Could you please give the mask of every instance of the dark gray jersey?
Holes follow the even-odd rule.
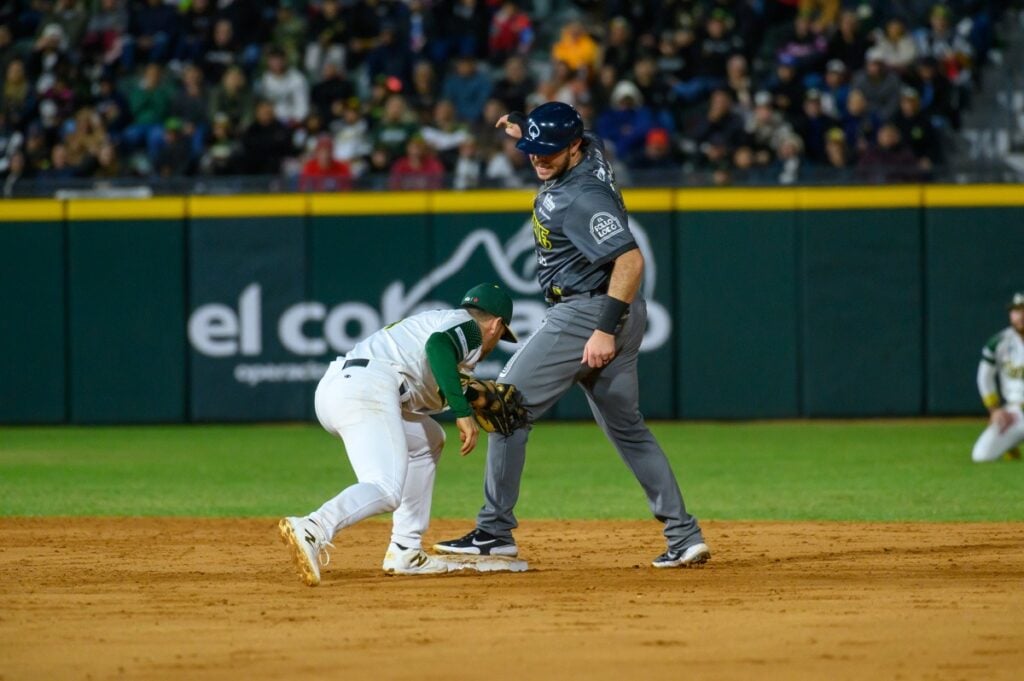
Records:
[[[613,261],[618,255],[637,247],[629,228],[626,210],[620,193],[616,187],[612,170],[603,155],[604,146],[600,138],[589,132],[584,135],[587,142],[583,160],[563,175],[542,185],[535,199],[532,222],[538,263],[538,280],[546,295],[568,295],[607,288]]]

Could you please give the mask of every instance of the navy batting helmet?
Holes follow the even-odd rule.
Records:
[[[561,102],[548,102],[537,107],[528,115],[522,128],[523,136],[516,144],[518,149],[529,154],[546,155],[557,153],[582,136],[584,128],[583,120],[578,111],[571,105]]]

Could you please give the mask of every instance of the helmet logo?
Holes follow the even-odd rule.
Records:
[[[528,134],[531,139],[536,139],[540,134],[540,129],[537,123],[531,120],[528,126]]]

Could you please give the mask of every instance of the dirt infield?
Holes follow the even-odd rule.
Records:
[[[457,574],[434,577],[386,577],[379,570],[390,527],[383,522],[366,523],[340,536],[320,588],[305,588],[296,577],[271,520],[105,519],[0,519],[0,679],[489,679],[599,679],[678,678],[717,679],[1020,679],[1024,657],[1024,524],[705,523],[714,558],[704,569],[654,570],[647,563],[662,547],[655,522],[526,522],[516,535],[531,571],[520,574]],[[428,539],[437,540],[468,529],[465,522],[437,522]]]

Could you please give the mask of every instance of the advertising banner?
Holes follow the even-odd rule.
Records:
[[[189,315],[187,331],[189,344],[190,416],[193,421],[233,421],[300,420],[307,417],[312,396],[309,386],[323,375],[322,362],[312,360],[308,341],[302,333],[307,296],[306,237],[305,218],[298,215],[267,218],[193,218],[189,227]]]

